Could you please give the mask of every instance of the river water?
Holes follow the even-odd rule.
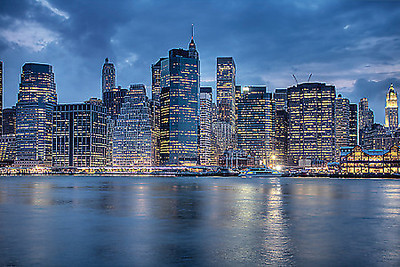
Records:
[[[242,179],[238,178],[202,178],[182,177],[178,178],[144,177],[83,177],[56,176],[52,177],[0,177],[0,266],[105,266],[165,266],[169,265],[192,266],[246,266],[270,264],[274,265],[331,266],[400,265],[400,180],[355,180],[311,178]]]

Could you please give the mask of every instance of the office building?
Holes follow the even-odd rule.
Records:
[[[5,166],[9,166],[13,164],[15,160],[16,152],[16,143],[15,134],[3,134],[0,138],[0,167]]]
[[[212,87],[200,87],[200,99],[199,122],[199,161],[200,165],[205,165],[207,166],[212,165],[213,160],[212,159]]]
[[[111,90],[116,87],[116,73],[115,68],[113,63],[109,62],[109,60],[110,59],[106,58],[102,70],[102,94],[103,96],[105,92]],[[104,102],[104,97],[103,100]]]
[[[200,64],[198,55],[194,41],[193,36],[189,45],[189,50],[179,49],[173,49],[169,51],[169,57],[161,61],[161,93],[160,98],[161,114],[160,133],[161,131],[160,154],[161,164],[166,165],[196,165],[198,158],[198,103],[200,76]]]
[[[311,161],[311,164],[323,164],[333,161],[335,152],[335,125],[334,121],[335,105],[335,101],[336,95],[334,86],[327,85],[323,83],[302,83],[287,89],[288,104],[289,126],[288,136],[289,138],[289,163],[298,165]]]
[[[275,111],[274,144],[274,165],[286,166],[288,163],[288,129],[289,125],[288,114],[285,109],[276,109]]]
[[[120,114],[122,104],[126,95],[129,89],[121,88],[121,86],[116,87],[118,88],[113,88],[108,90],[103,93],[103,97],[104,105],[106,106],[108,115],[111,116],[111,119],[115,120],[117,119],[119,114]]]
[[[385,128],[389,131],[387,132],[393,133],[398,127],[398,109],[397,94],[394,89],[393,84],[391,84],[386,95],[385,117]]]
[[[255,164],[259,166],[261,165],[271,164],[273,148],[272,144],[273,130],[273,107],[272,94],[267,92],[265,86],[246,86],[242,88],[242,95],[237,105],[238,112],[237,129],[238,148],[241,149],[250,155],[251,154],[255,156]]]
[[[218,118],[221,122],[222,121],[234,123],[235,119],[235,95],[236,87],[235,83],[236,75],[236,67],[234,61],[232,57],[217,57],[217,96]]]
[[[273,97],[274,97],[275,107],[276,110],[287,110],[287,89],[285,88],[276,88]]]
[[[350,109],[349,128],[349,141],[348,145],[353,147],[357,145],[358,143],[357,136],[358,138],[358,109],[357,104],[351,103],[350,104]]]
[[[16,166],[24,167],[47,166],[51,166],[52,162],[52,139],[53,111],[54,107],[57,103],[56,86],[54,79],[54,74],[52,70],[52,66],[46,64],[26,63],[22,68],[21,80],[16,107]]]
[[[14,134],[15,136],[16,130],[16,107],[14,106],[11,108],[7,108],[3,109],[3,119],[2,123],[3,129],[3,135]]]
[[[106,166],[107,131],[106,124],[106,109],[102,104],[101,100],[92,99],[83,103],[75,104],[60,104],[55,107],[53,121],[53,166],[58,167],[102,167]]]
[[[143,84],[130,85],[130,89],[125,98],[123,105],[122,103],[121,113],[118,117],[113,135],[113,166],[119,167],[152,166],[151,128],[151,115],[150,102],[146,95],[146,90]]]
[[[339,161],[340,153],[340,148],[349,146],[350,134],[350,103],[349,99],[343,97],[340,93],[336,98],[335,105],[335,122],[336,144],[336,161]]]

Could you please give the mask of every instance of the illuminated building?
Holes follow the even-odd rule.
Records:
[[[350,109],[349,128],[349,141],[348,145],[353,147],[357,145],[358,143],[357,139],[358,133],[358,109],[357,104],[350,103]]]
[[[3,120],[2,124],[3,128],[3,135],[14,134],[15,136],[16,130],[16,110],[15,106],[11,108],[7,108],[3,109]]]
[[[275,89],[274,95],[273,95],[275,103],[275,109],[278,110],[287,110],[287,89],[285,88],[279,88]]]
[[[3,134],[0,138],[0,167],[3,166],[11,165],[14,163],[16,154],[15,155],[16,149],[16,145],[15,134]]]
[[[118,117],[113,135],[113,166],[121,167],[138,166],[149,166],[152,164],[151,155],[151,116],[150,102],[146,95],[146,90],[143,84],[130,85],[130,89],[125,98],[123,105],[122,103],[121,113]]]
[[[200,99],[199,122],[199,157],[200,165],[204,165],[208,166],[212,164],[212,87],[200,87]]]
[[[103,97],[104,105],[105,105],[107,109],[107,114],[114,120],[118,119],[117,118],[120,113],[121,107],[125,97],[128,91],[128,89],[121,88],[121,86],[116,87],[118,88],[113,88],[108,90],[103,93]]]
[[[339,94],[335,102],[335,121],[336,143],[336,151],[337,161],[339,158],[340,152],[340,148],[349,146],[350,132],[350,124],[349,126],[350,118],[350,102],[348,98],[343,98],[341,94]]]
[[[234,130],[232,129],[233,125],[231,123],[217,120],[218,121],[213,122],[212,125],[212,132],[213,138],[215,141],[214,152],[214,156],[217,160],[224,152],[224,151],[230,148],[230,144],[232,144],[233,136],[233,132]]]
[[[2,116],[3,106],[3,63],[4,62],[0,61],[0,122],[4,121],[3,120]],[[0,136],[3,133],[2,128],[2,123],[0,123]]]
[[[282,109],[277,109],[275,112],[275,122],[274,149],[274,154],[276,158],[274,163],[276,164],[274,165],[287,165],[288,161],[288,127],[289,123],[288,118],[288,114],[286,110]]]
[[[53,111],[54,107],[57,103],[56,86],[54,79],[54,74],[52,71],[52,66],[46,64],[26,63],[22,68],[21,80],[16,107],[16,166],[26,167],[45,166],[51,166],[52,162],[52,139]]]
[[[106,109],[100,100],[92,99],[83,103],[75,104],[60,104],[55,107],[53,121],[53,166],[58,167],[106,167],[107,129],[106,122]]]
[[[110,62],[108,58],[106,58],[102,70],[102,94],[103,96],[105,92],[112,89],[116,87],[116,74],[114,64]],[[104,99],[103,97],[103,101],[105,102]]]
[[[371,127],[374,122],[374,116],[373,112],[368,106],[368,102],[367,98],[361,98],[359,104],[359,122],[358,127],[359,125],[359,144],[364,147],[364,141],[363,132],[366,127]]]
[[[393,84],[391,84],[386,95],[385,117],[385,128],[387,128],[390,133],[393,133],[398,127],[398,112],[397,93],[394,91]]]
[[[160,97],[161,115],[161,142],[160,149],[161,163],[164,165],[196,165],[198,158],[198,123],[197,119],[198,113],[198,102],[200,77],[200,64],[198,55],[194,41],[193,36],[189,45],[189,50],[179,49],[173,49],[169,51],[169,57],[161,61],[161,93]]]
[[[153,165],[157,166],[160,165],[160,132],[161,108],[160,104],[161,84],[161,61],[167,58],[161,58],[156,63],[152,65],[152,96],[151,107],[152,129],[152,157]]]
[[[397,175],[400,171],[400,152],[398,146],[393,146],[389,149],[364,149],[358,145],[353,148],[343,148],[341,154],[340,169],[343,174],[391,174],[396,173]]]
[[[272,94],[266,92],[266,86],[247,86],[242,88],[242,95],[237,104],[238,114],[237,135],[238,147],[247,153],[255,155],[255,165],[265,165],[271,163],[272,151],[273,123],[273,107]]]
[[[386,130],[384,126],[378,123],[373,123],[373,124],[364,128],[362,132],[363,143],[363,147],[367,149],[383,149],[384,147],[384,141],[383,141],[386,135]]]
[[[335,126],[334,121],[335,101],[336,95],[334,86],[327,85],[323,83],[302,83],[287,89],[288,101],[289,129],[288,133],[289,139],[289,149],[288,153],[290,163],[297,164],[310,160],[314,164],[325,163],[333,161],[335,149]]]

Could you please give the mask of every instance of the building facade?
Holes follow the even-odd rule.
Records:
[[[335,153],[335,126],[334,122],[335,102],[336,95],[334,86],[323,84],[325,83],[304,83],[288,88],[288,104],[289,126],[288,137],[289,135],[289,162],[296,165],[301,161],[310,160],[313,164],[326,163],[333,161]]]
[[[278,110],[287,110],[287,89],[285,88],[277,88],[274,93],[275,109]]]
[[[2,120],[3,135],[14,134],[15,136],[16,130],[16,107],[14,106],[15,107],[3,109],[3,122]]]
[[[105,107],[106,105],[108,115],[111,116],[111,119],[116,120],[121,111],[122,104],[126,95],[129,89],[121,88],[121,86],[116,87],[118,88],[107,89],[103,94],[103,99]]]
[[[212,158],[212,87],[200,87],[200,99],[199,122],[199,161],[200,165],[211,166],[213,161]]]
[[[113,167],[152,166],[151,128],[151,109],[150,102],[146,95],[146,90],[144,84],[136,84],[131,86],[129,91],[125,97],[124,103],[122,104],[121,113],[118,117],[113,135]]]
[[[349,99],[343,97],[340,93],[336,98],[335,105],[335,122],[336,144],[336,161],[339,161],[340,153],[340,148],[349,146],[350,134],[350,103]]]
[[[3,61],[0,60],[0,122],[4,121],[3,120],[3,112],[2,114],[3,108]],[[0,128],[0,135],[3,134],[2,125],[1,123]]]
[[[160,121],[160,159],[162,165],[196,165],[198,160],[198,102],[200,78],[200,66],[199,57],[192,37],[188,50],[180,49],[173,49],[169,51],[169,57],[161,61],[161,85],[160,104],[161,108]]]
[[[53,109],[57,103],[56,86],[54,79],[54,74],[52,70],[52,66],[46,64],[26,63],[22,68],[21,80],[16,107],[16,166],[24,167],[47,166],[51,166],[52,162],[52,141]]]
[[[357,104],[351,103],[350,104],[350,109],[349,128],[349,141],[348,145],[353,147],[357,145],[358,143],[358,109]]]
[[[116,87],[116,73],[115,68],[113,63],[109,62],[109,60],[110,59],[106,58],[102,70],[102,95],[107,91],[112,89]],[[104,102],[104,97],[103,100]]]
[[[93,99],[84,103],[74,104],[60,104],[55,107],[53,119],[53,166],[58,167],[106,167],[107,132],[106,119],[106,109],[101,102]]]
[[[369,107],[367,98],[361,98],[359,104],[359,124],[358,122],[359,130],[359,138],[358,138],[360,146],[364,146],[364,135],[363,133],[365,128],[370,127],[371,127],[374,122],[374,116],[373,112]]]
[[[391,84],[386,95],[385,117],[385,127],[390,133],[394,133],[394,132],[398,127],[398,107],[397,94],[394,89],[393,84]]]
[[[249,154],[253,154],[255,158],[255,163],[257,166],[270,164],[272,159],[273,149],[272,139],[274,130],[273,129],[273,113],[272,94],[267,92],[265,86],[246,86],[242,88],[242,95],[238,103],[237,137],[238,143],[238,148]]]
[[[289,125],[288,114],[286,110],[283,109],[275,110],[275,115],[274,148],[274,152],[275,160],[274,165],[286,166],[288,163],[288,129]]]

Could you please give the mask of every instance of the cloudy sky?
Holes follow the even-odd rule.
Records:
[[[190,40],[191,24],[195,24],[195,40],[201,58],[201,84],[215,87],[216,56],[233,56],[237,66],[237,83],[244,85],[267,85],[270,91],[294,85],[293,73],[301,83],[307,80],[311,72],[312,80],[336,85],[337,91],[357,104],[361,97],[368,97],[377,121],[383,123],[385,94],[391,82],[400,92],[400,1],[367,1],[358,0],[336,1],[322,0],[238,1],[140,0],[70,0],[0,0],[0,60],[4,61],[5,108],[16,103],[21,67],[26,62],[39,62],[53,64],[56,80],[59,103],[84,101],[91,97],[100,97],[101,85],[101,68],[106,56],[117,65],[117,84],[127,88],[131,83],[143,83],[150,90],[151,78],[151,64],[167,54],[169,49],[181,47],[186,48]]]

